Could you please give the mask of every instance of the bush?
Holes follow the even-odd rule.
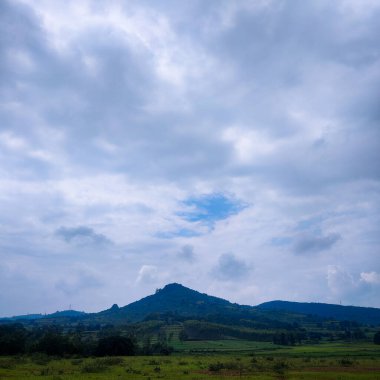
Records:
[[[15,359],[13,358],[8,359],[8,358],[6,359],[1,359],[0,362],[0,368],[3,369],[11,369],[15,367],[17,363]]]
[[[19,322],[14,324],[8,324],[0,326],[0,355],[13,355],[23,353],[25,352],[26,334],[26,330]]]
[[[71,343],[67,337],[53,331],[49,331],[43,335],[43,336],[38,342],[35,348],[36,351],[44,353],[48,355],[52,355],[61,356],[65,354],[72,354],[77,353],[77,348]]]
[[[75,365],[79,365],[83,363],[83,359],[73,359],[72,361],[71,359],[71,364],[77,366]]]
[[[86,363],[82,366],[81,371],[83,373],[97,373],[105,371],[108,367],[108,365],[101,359],[94,359],[96,360],[92,360]]]
[[[224,368],[228,370],[237,370],[241,368],[241,367],[240,363],[234,362],[228,362],[223,364]]]
[[[46,354],[42,353],[34,353],[31,358],[32,362],[38,365],[44,365],[48,364],[51,360]]]
[[[355,363],[352,360],[348,359],[341,359],[339,362],[340,365],[346,367],[351,366]]]
[[[137,346],[135,342],[130,338],[119,336],[113,336],[100,339],[96,348],[95,352],[97,356],[133,356],[137,351]]]
[[[277,361],[273,366],[273,371],[278,374],[283,375],[285,371],[289,368],[289,366],[286,362],[282,361]]]
[[[153,359],[154,360],[149,360],[148,363],[148,365],[152,365],[156,366],[160,365],[160,362],[157,361]]]
[[[220,371],[220,370],[225,368],[223,363],[219,362],[215,363],[212,363],[210,364],[208,369],[212,372],[216,372]]]
[[[125,362],[123,358],[119,357],[106,357],[104,358],[98,360],[101,360],[105,365],[109,366],[118,365],[123,365],[124,363]]]

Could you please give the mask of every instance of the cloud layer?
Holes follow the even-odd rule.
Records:
[[[378,297],[380,269],[379,248],[380,79],[379,4],[371,0],[299,1],[182,2],[116,1],[109,2],[4,0],[0,5],[0,188],[0,315],[61,310],[69,305],[92,312],[117,303],[121,306],[173,281],[241,303],[254,304],[272,299],[350,303],[380,307]]]

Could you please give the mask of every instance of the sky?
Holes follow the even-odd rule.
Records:
[[[238,303],[254,305],[274,299],[380,307],[380,43],[380,2],[376,0],[217,0],[153,1],[1,0],[0,11],[0,316],[51,312],[70,308],[92,312],[108,309],[114,303],[123,306],[173,282]]]

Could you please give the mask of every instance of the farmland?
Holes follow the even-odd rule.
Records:
[[[332,314],[329,318],[294,311],[259,308],[239,305],[185,288],[177,284],[172,284],[141,300],[122,308],[115,305],[110,309],[94,314],[88,314],[71,311],[43,317],[17,318],[0,322],[0,380],[44,379],[49,380],[109,379],[114,380],[138,380],[169,379],[173,380],[228,379],[380,379],[380,336],[377,309],[335,307],[331,305],[311,305],[316,313],[327,311]],[[357,320],[339,320],[342,311]],[[311,308],[308,304],[295,306]]]
[[[24,356],[10,356],[0,358],[0,379],[39,379],[54,380],[99,379],[146,379],[187,379],[191,380],[210,379],[319,379],[380,379],[380,347],[369,343],[329,343],[291,347],[279,347],[269,343],[246,342],[234,340],[187,342],[187,346],[169,356],[147,356],[88,358],[79,357],[55,358],[40,354]]]

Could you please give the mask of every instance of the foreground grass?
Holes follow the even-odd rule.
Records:
[[[344,379],[380,380],[380,347],[372,344],[327,344],[311,346],[302,346],[283,348],[272,346],[251,343],[250,348],[244,347],[244,351],[237,352],[236,340],[228,352],[179,353],[169,357],[138,357],[55,359],[40,355],[25,357],[0,357],[0,379],[18,379],[74,380],[85,379],[108,379],[112,380],[129,379],[168,379],[177,380],[186,379],[190,380],[211,379],[287,379],[329,379],[333,380]],[[210,348],[209,344],[198,342],[198,346],[192,349]],[[212,342],[218,344],[229,345],[225,342]]]

